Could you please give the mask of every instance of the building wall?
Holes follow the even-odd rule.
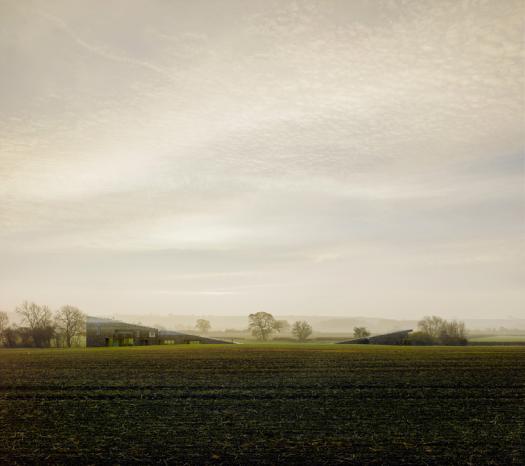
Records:
[[[211,344],[229,344],[229,342],[177,332],[165,331],[160,331],[154,328],[131,324],[113,320],[88,317],[86,324],[86,347],[93,347],[118,346],[140,346],[166,344],[190,344],[194,343]]]
[[[111,346],[142,346],[159,344],[158,329],[146,327],[115,321],[90,320],[88,317],[86,328],[86,346],[90,347]]]

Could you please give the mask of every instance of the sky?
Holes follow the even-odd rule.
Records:
[[[26,298],[55,308],[69,303],[97,316],[124,313],[242,315],[262,310],[275,314],[415,318],[430,314],[462,318],[525,317],[525,117],[524,2],[511,0],[425,1],[270,0],[176,1],[152,0],[0,0],[0,309],[11,311]]]

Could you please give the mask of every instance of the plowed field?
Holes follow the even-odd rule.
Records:
[[[0,464],[84,463],[273,464],[525,464],[525,347],[418,348],[339,345],[225,345],[61,350],[0,350]]]

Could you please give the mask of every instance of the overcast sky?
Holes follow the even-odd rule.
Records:
[[[69,302],[92,314],[143,313],[245,314],[263,309],[276,314],[305,314],[415,318],[434,312],[446,317],[525,317],[524,2],[508,0],[470,1],[227,0],[217,1],[0,0],[0,308],[10,311],[25,298],[56,307]]]

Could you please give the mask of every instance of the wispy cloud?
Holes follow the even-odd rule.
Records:
[[[106,46],[102,45],[97,45],[85,40],[75,33],[67,23],[62,19],[45,11],[28,9],[27,11],[53,23],[77,45],[91,53],[95,54],[103,58],[124,64],[141,67],[148,70],[161,75],[172,82],[173,77],[168,70],[146,61],[142,61],[113,51]]]

